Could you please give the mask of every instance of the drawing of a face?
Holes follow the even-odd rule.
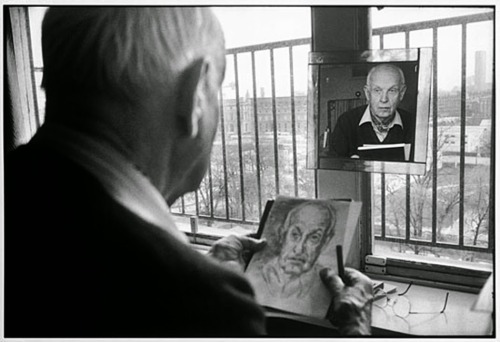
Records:
[[[333,226],[331,223],[334,219],[331,212],[325,207],[313,204],[309,204],[291,210],[285,224],[285,233],[281,253],[278,260],[281,268],[285,273],[292,275],[299,275],[310,270],[313,266],[318,258],[325,243],[333,233]]]

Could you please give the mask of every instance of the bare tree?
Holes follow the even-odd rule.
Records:
[[[475,170],[475,182],[469,186],[467,190],[466,203],[467,215],[465,215],[465,223],[469,232],[472,233],[472,243],[474,246],[478,245],[478,240],[481,232],[488,232],[488,217],[490,208],[489,199],[489,167],[477,167]]]

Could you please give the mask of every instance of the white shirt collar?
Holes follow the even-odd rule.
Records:
[[[81,133],[60,125],[45,123],[41,130],[40,138],[64,155],[83,167],[99,180],[109,194],[117,201],[143,219],[163,229],[183,242],[187,242],[187,237],[177,229],[168,206],[160,193],[147,178],[130,162],[114,148],[108,144]]]
[[[368,106],[367,106],[361,119],[359,123],[359,127],[363,124],[368,122],[372,124],[373,123],[371,117],[370,111],[370,107]],[[396,109],[396,113],[393,121],[389,124],[389,129],[393,127],[395,125],[400,125],[403,129],[403,125],[401,117],[398,111]]]

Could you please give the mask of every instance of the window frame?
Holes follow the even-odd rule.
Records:
[[[361,177],[361,198],[369,205],[364,206],[359,225],[359,231],[361,244],[360,251],[361,260],[360,265],[368,274],[396,279],[403,278],[412,278],[415,282],[424,284],[432,282],[433,286],[456,287],[476,291],[482,286],[492,271],[482,269],[434,264],[390,257],[386,257],[383,261],[385,268],[384,275],[380,269],[374,269],[370,266],[381,266],[372,264],[365,258],[372,256],[373,239],[372,228],[372,193],[371,189],[372,175],[365,175]],[[192,243],[201,246],[209,246],[221,236],[205,234],[192,230],[186,233]],[[495,172],[495,115],[492,116],[490,177],[491,189],[495,189]],[[35,98],[38,93],[34,82],[35,78],[35,72],[40,72],[41,68],[33,66],[33,58],[30,57],[30,71],[25,75],[31,79],[33,86],[26,90]],[[494,212],[495,204],[494,191],[490,191],[490,209],[489,213],[490,227],[490,241],[494,246]],[[26,9],[25,26],[27,36],[30,37],[29,15],[27,7],[20,7]],[[315,197],[318,197],[317,180],[317,171],[314,171]],[[35,107],[37,112],[35,117],[40,120],[41,115],[35,102]],[[437,99],[437,90],[435,86],[434,99]],[[30,42],[28,49],[30,55],[32,55]],[[490,15],[493,22],[495,12]],[[261,119],[260,124],[267,122]],[[258,222],[254,222],[255,226],[258,226]],[[274,114],[277,108],[273,108]],[[307,39],[302,41],[311,41]],[[445,281],[450,279],[454,281]],[[456,284],[464,284],[462,286]]]

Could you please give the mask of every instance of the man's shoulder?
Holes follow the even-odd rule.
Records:
[[[403,117],[410,117],[412,115],[408,110],[401,108],[397,108],[398,113]]]
[[[363,105],[349,110],[340,115],[339,119],[338,120],[342,122],[359,123],[359,122],[365,111],[367,107],[367,105]]]
[[[404,127],[408,128],[412,128],[413,127],[414,119],[414,114],[413,114],[407,110],[406,110],[402,108],[397,108],[397,110],[400,115]]]
[[[361,117],[364,113],[367,107],[367,105],[361,105],[363,106],[356,107],[349,110],[345,112],[340,116],[342,117],[357,118],[357,117],[361,118]]]

